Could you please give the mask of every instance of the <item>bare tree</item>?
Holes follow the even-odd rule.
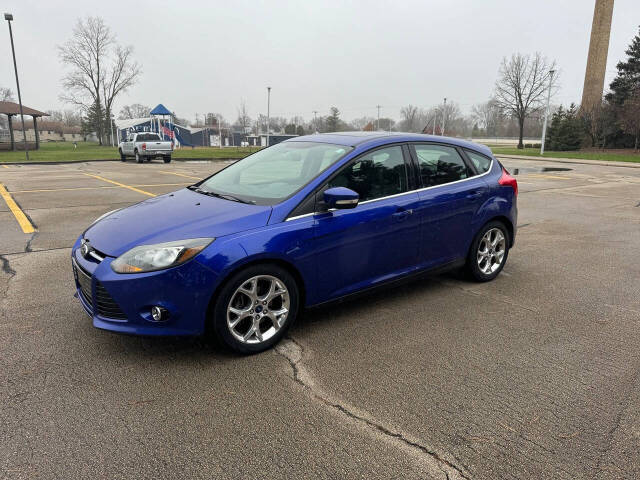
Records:
[[[417,107],[410,104],[406,106],[401,108],[400,113],[402,117],[401,125],[401,129],[408,132],[415,132],[424,127],[418,124],[418,120],[420,115],[420,111],[418,107]]]
[[[640,131],[640,88],[634,91],[631,95],[624,103],[620,113],[620,124],[624,132],[633,135],[635,139],[635,151],[637,152],[639,147]]]
[[[120,111],[119,116],[120,119],[127,119],[144,118],[150,115],[151,107],[137,103],[129,105],[125,105]]]
[[[243,134],[248,132],[251,127],[251,123],[252,121],[248,113],[245,101],[242,99],[240,105],[237,110],[238,114],[238,117],[236,121],[236,125],[241,128]]]
[[[115,38],[101,17],[89,17],[83,20],[79,19],[73,31],[72,38],[58,48],[60,59],[69,69],[62,81],[65,93],[60,96],[61,100],[80,107],[86,112],[92,106],[98,109],[99,116],[109,120],[115,98],[134,84],[141,72],[139,65],[132,58],[132,47],[122,47],[116,44]],[[100,145],[104,136],[104,121],[95,123]]]
[[[377,122],[375,118],[370,116],[364,116],[352,120],[349,124],[349,128],[353,128],[355,130],[364,130],[364,129],[368,124]]]
[[[496,136],[498,127],[502,119],[502,115],[499,107],[495,99],[491,99],[486,102],[474,105],[472,108],[471,117],[479,129],[484,131],[486,136]]]
[[[0,87],[0,101],[8,101],[13,102],[14,100],[13,93],[11,89],[10,88]]]
[[[512,55],[510,59],[504,58],[499,70],[499,76],[495,86],[495,96],[497,104],[504,113],[508,113],[517,119],[519,128],[519,139],[518,148],[524,148],[523,141],[524,124],[527,117],[543,108],[546,93],[549,86],[549,70],[556,70],[556,62],[548,60],[537,52],[533,57],[517,53]],[[552,94],[557,88],[558,74],[552,77]]]

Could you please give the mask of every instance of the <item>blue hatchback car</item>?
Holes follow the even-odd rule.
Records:
[[[227,346],[244,354],[262,351],[280,340],[303,307],[322,304],[418,274],[462,267],[477,281],[493,280],[502,269],[515,239],[518,184],[486,147],[457,139],[414,134],[353,132],[301,136],[262,150],[191,186],[101,216],[79,237],[71,252],[78,297],[96,327],[120,333],[148,335],[195,335],[210,331]]]

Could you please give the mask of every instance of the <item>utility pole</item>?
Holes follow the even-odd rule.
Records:
[[[443,111],[442,130],[441,135],[444,136],[446,121],[446,109],[447,99],[445,96],[444,100]]]
[[[220,117],[218,114],[217,119],[217,121],[219,133],[219,148],[222,149],[222,129],[221,124]]]
[[[9,13],[5,13],[4,16],[5,20],[7,20],[9,28],[11,44],[13,60],[15,74],[16,80],[17,91],[19,102],[20,111],[22,127],[24,144],[24,148],[27,162],[29,160],[28,147],[27,143],[26,134],[24,123],[23,107],[21,99],[21,93],[19,83],[17,67],[12,30],[11,22],[13,19],[13,15]],[[34,132],[35,130],[35,119],[34,121]]]
[[[267,87],[268,94],[267,115],[267,131],[266,146],[269,147],[270,133],[270,95],[271,87]]]
[[[380,128],[380,111],[381,105],[378,105],[376,106],[377,110],[377,129],[379,132]]]
[[[550,98],[552,86],[553,77],[555,73],[555,70],[549,70],[549,83],[547,100],[544,121],[542,134],[540,155],[542,156],[544,153],[545,144],[546,136],[546,132],[548,119],[550,104]]]
[[[313,111],[314,115],[314,123],[315,133],[318,133],[317,120],[317,115],[318,111],[315,110]]]
[[[110,119],[109,117],[110,122],[111,136],[111,143],[112,147],[116,145],[114,145],[114,141],[113,122],[113,114],[110,113]]]

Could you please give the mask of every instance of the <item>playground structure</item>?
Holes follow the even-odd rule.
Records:
[[[179,148],[183,146],[193,147],[191,130],[187,127],[173,123],[173,113],[162,104],[158,104],[155,108],[151,110],[149,117],[116,120],[117,134],[119,141],[124,141],[130,133],[147,132],[158,133],[164,141],[173,141],[174,148]]]

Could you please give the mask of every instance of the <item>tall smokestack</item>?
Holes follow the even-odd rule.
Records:
[[[603,95],[606,68],[614,2],[614,0],[596,0],[593,19],[589,49],[584,84],[581,108],[588,112],[592,107],[601,103]]]

